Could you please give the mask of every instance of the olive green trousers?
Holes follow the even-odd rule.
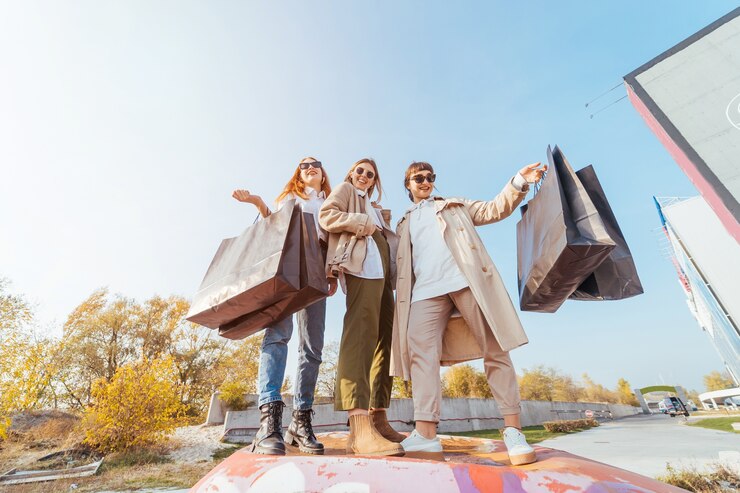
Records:
[[[385,274],[385,279],[367,279],[345,274],[346,296],[346,310],[339,351],[335,389],[335,410],[341,410],[379,408],[387,408],[390,404],[392,385],[392,378],[389,373],[394,311],[394,300],[390,277],[390,253],[388,244],[381,232],[375,232],[373,237],[379,249]]]

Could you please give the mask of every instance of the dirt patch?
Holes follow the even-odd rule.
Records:
[[[174,463],[189,464],[211,461],[215,452],[222,448],[229,448],[219,441],[223,434],[223,427],[219,426],[189,426],[176,429],[170,441],[170,446],[174,449],[167,455]]]

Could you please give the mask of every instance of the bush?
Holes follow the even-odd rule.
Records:
[[[699,472],[693,469],[683,470],[674,469],[670,464],[667,464],[667,475],[657,477],[658,480],[677,487],[696,493],[719,493],[727,491],[737,491],[740,487],[740,476],[724,465],[720,464],[715,464],[713,470],[708,472]]]
[[[245,398],[249,390],[249,386],[246,382],[240,381],[225,381],[219,388],[219,399],[227,406],[229,410],[239,411],[247,409],[252,403]]]
[[[180,386],[177,382],[176,368],[172,360],[168,359],[145,360],[119,367],[110,382],[100,379],[93,384],[92,395],[94,404],[87,409],[83,424],[85,432],[85,443],[99,450],[107,452],[125,451],[134,447],[144,447],[162,443],[178,424],[186,408],[179,400]]]
[[[551,432],[566,433],[590,428],[599,426],[599,423],[594,419],[579,419],[577,420],[551,421],[543,423],[543,425],[546,431]]]

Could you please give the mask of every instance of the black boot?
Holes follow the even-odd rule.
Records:
[[[274,455],[285,455],[286,451],[282,433],[282,415],[284,404],[282,401],[273,401],[260,406],[261,415],[260,422],[260,427],[249,449],[250,452],[259,454]]]
[[[304,453],[319,455],[324,454],[324,445],[318,441],[313,431],[311,422],[313,410],[309,409],[307,410],[294,410],[292,414],[292,419],[285,436],[286,443],[293,446],[298,446],[300,451]]]

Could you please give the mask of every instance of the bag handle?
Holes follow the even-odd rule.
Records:
[[[533,190],[534,190],[533,197],[536,196],[540,189],[544,180],[549,172],[549,170],[545,171],[540,179],[534,183]]]

